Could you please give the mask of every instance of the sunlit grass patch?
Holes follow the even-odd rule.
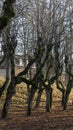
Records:
[[[16,86],[16,94],[13,96],[12,101],[13,106],[17,105],[18,106],[24,107],[26,105],[27,97],[27,88],[26,84],[22,83]]]
[[[18,106],[23,108],[27,108],[28,102],[28,96],[27,85],[24,83],[20,83],[22,84],[18,84],[16,87],[16,94],[12,97],[12,101],[11,106],[18,107]],[[62,95],[62,94],[57,88],[55,82],[52,86],[53,91],[52,96],[53,94],[53,105],[54,103],[54,102],[61,101]],[[42,94],[40,102],[39,107],[47,105],[46,104],[46,94],[45,89]],[[7,88],[3,93],[1,98],[0,101],[0,109],[2,109],[6,96],[6,94]],[[37,90],[34,97],[33,101],[32,105],[33,103],[33,110],[35,107],[36,101],[38,94],[38,90]],[[72,90],[70,95],[69,98],[69,103],[71,101],[72,103],[73,99],[73,90]],[[2,86],[5,80],[2,76],[0,79],[0,88]]]
[[[5,80],[4,77],[0,76],[0,88],[2,86]]]

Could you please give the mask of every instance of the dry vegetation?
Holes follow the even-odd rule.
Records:
[[[73,98],[72,94],[73,92],[71,92],[68,104],[68,107],[66,111],[63,111],[61,105],[61,94],[56,88],[55,83],[52,87],[54,88],[53,93],[53,105],[52,109],[50,113],[46,113],[45,110],[45,93],[44,91],[41,100],[41,102],[39,108],[35,110],[33,105],[33,110],[32,115],[29,117],[26,116],[27,102],[27,92],[26,85],[24,84],[19,84],[21,85],[17,85],[16,90],[16,94],[13,98],[12,101],[8,115],[7,119],[0,119],[0,130],[30,130],[28,129],[33,130],[73,130],[73,107],[72,102]],[[6,93],[4,92],[0,100],[0,115],[1,117],[1,112],[3,105]],[[1,76],[0,81],[0,88],[4,81],[4,80]],[[35,103],[35,98],[33,102],[33,103],[34,105]],[[37,95],[36,93],[35,97],[36,99],[36,95]]]

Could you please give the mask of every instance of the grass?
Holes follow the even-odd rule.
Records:
[[[25,103],[27,99],[27,94],[26,90],[27,92],[26,85],[21,83],[22,84],[17,85],[16,88],[16,94],[13,96],[12,100],[12,104],[11,105],[15,106],[19,106],[24,107],[25,105]],[[3,92],[1,99],[0,100],[0,109],[2,109],[4,102],[4,101],[6,97],[6,93],[7,89]],[[3,85],[4,81],[5,81],[3,77],[0,77],[0,87]]]
[[[52,85],[53,91],[53,103],[55,102],[55,104],[54,103],[53,108],[51,112],[50,113],[46,113],[45,111],[46,110],[42,108],[42,112],[40,108],[38,111],[38,109],[32,113],[30,117],[26,116],[26,111],[24,111],[27,107],[27,89],[25,84],[22,83],[16,86],[16,93],[14,97],[12,99],[11,109],[9,109],[9,113],[7,118],[4,120],[0,120],[0,129],[3,130],[3,129],[6,130],[23,130],[25,128],[27,130],[31,129],[32,130],[46,130],[50,129],[51,130],[55,129],[58,130],[62,130],[64,127],[64,130],[73,130],[73,106],[71,105],[69,105],[68,109],[66,111],[62,111],[62,108],[60,106],[60,102],[56,102],[54,101],[60,101],[61,99],[61,94],[59,90],[58,91],[55,84]],[[0,110],[2,110],[2,108],[4,101],[6,93],[6,91],[5,91],[2,96],[0,102]],[[70,95],[69,102],[69,104],[71,100],[72,102],[73,96],[73,89]],[[43,94],[41,100],[42,101],[45,101],[45,91],[43,91]],[[0,87],[3,84],[4,80],[5,79],[0,79]],[[41,106],[45,105],[41,101],[40,106]],[[37,94],[37,93],[36,92],[34,99],[35,101]]]
[[[26,84],[22,83],[16,86],[16,94],[13,96],[11,106],[16,107],[20,107],[25,109],[26,111],[27,105],[27,88]],[[53,91],[53,103],[57,101],[61,101],[61,92],[57,89],[55,84],[52,85]],[[6,89],[3,93],[3,94],[0,100],[0,109],[2,109],[6,95]],[[41,106],[45,105],[45,101],[46,99],[45,95],[45,91],[43,91],[43,94],[42,94],[40,106]],[[73,103],[73,89],[72,91],[69,98],[69,103]],[[4,82],[5,81],[3,77],[0,77],[0,88]],[[34,109],[35,101],[37,96],[37,92],[36,92],[33,103],[33,107]]]

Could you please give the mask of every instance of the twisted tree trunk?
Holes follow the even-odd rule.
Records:
[[[66,91],[64,102],[63,106],[63,110],[66,110],[67,109],[67,105],[69,97],[72,87],[73,83],[73,79],[71,80],[69,80]]]
[[[6,97],[5,103],[3,109],[2,114],[2,118],[6,118],[8,113],[9,108],[11,101],[12,98],[15,93],[15,85],[16,87],[15,78],[15,70],[14,66],[15,68],[14,61],[14,53],[10,55],[11,67],[11,81],[8,87]]]

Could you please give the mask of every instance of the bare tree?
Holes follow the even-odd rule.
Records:
[[[72,66],[72,59],[73,61],[72,55],[72,51],[70,51],[70,56],[71,60],[68,60],[69,55],[68,50],[68,42],[70,42],[69,47],[70,45],[70,50],[72,50],[72,20],[72,9],[73,7],[68,0],[64,1],[58,0],[59,1],[49,0],[50,1],[39,0],[33,1],[35,0],[27,1],[17,1],[15,6],[16,10],[16,16],[12,20],[9,27],[8,26],[6,27],[10,20],[14,15],[14,11],[13,4],[16,1],[12,1],[12,3],[11,3],[7,0],[4,3],[5,8],[3,14],[0,19],[0,30],[4,29],[5,26],[5,41],[4,48],[5,50],[4,55],[8,62],[9,61],[10,61],[11,69],[11,81],[9,85],[8,86],[5,103],[3,109],[2,113],[2,117],[5,118],[7,115],[8,111],[11,101],[12,98],[15,93],[16,84],[18,84],[24,81],[27,85],[28,93],[28,107],[27,114],[30,115],[32,110],[32,102],[36,92],[37,92],[38,89],[38,95],[36,101],[36,108],[39,106],[40,100],[43,90],[47,91],[46,92],[46,111],[49,112],[51,107],[52,107],[52,91],[51,85],[56,81],[57,90],[58,88],[62,94],[62,103],[63,109],[66,109],[68,98],[72,87],[73,81]],[[22,53],[22,57],[24,64],[24,70],[19,73],[15,76],[15,64],[14,62],[15,58],[15,54],[17,54],[18,53]],[[66,72],[69,76],[69,81],[66,88],[64,86],[60,78],[62,75],[63,69],[67,71]],[[11,11],[9,7],[10,12],[9,14],[6,10],[8,6],[9,4],[11,8]],[[7,21],[8,20],[3,26],[2,22],[2,18],[4,21],[5,17]],[[30,76],[28,80],[27,76],[26,76],[30,71]],[[35,67],[34,71],[36,72],[34,73],[32,72],[33,66]],[[46,80],[48,85],[44,84]],[[2,87],[3,91],[1,93],[4,91],[3,86]],[[3,61],[5,60],[4,58]]]

